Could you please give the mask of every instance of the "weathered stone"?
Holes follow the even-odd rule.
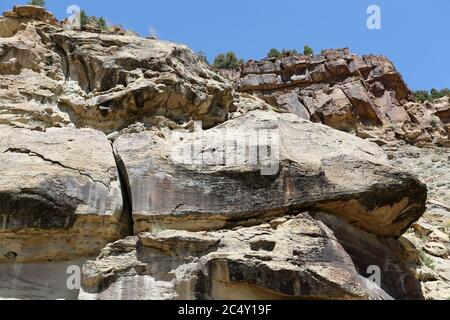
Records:
[[[352,54],[346,49],[323,50],[320,55],[310,57],[295,55],[278,59],[270,58],[258,62],[250,61],[241,67],[240,81],[235,80],[240,91],[253,94],[275,107],[304,117],[301,105],[307,108],[310,120],[325,124],[339,130],[355,132],[360,125],[370,129],[378,125],[377,141],[387,142],[401,140],[420,146],[438,145],[446,147],[450,146],[450,125],[445,125],[450,122],[450,104],[446,98],[441,99],[432,104],[428,103],[416,103],[402,77],[386,57],[371,55],[361,57]],[[388,130],[393,124],[402,134],[390,135]]]
[[[310,115],[308,110],[300,101],[297,93],[293,92],[289,93],[283,94],[278,97],[276,97],[277,101],[277,104],[287,111],[296,115],[303,119],[308,120],[310,120]]]
[[[379,272],[379,279],[381,283],[381,288],[396,299],[423,299],[421,287],[419,282],[409,268],[409,264],[417,262],[419,253],[411,252],[411,244],[405,247],[406,238],[401,241],[393,239],[381,239],[374,235],[363,231],[336,217],[328,214],[317,213],[314,217],[321,221],[331,229],[339,242],[350,256],[359,273],[367,276],[374,275]]]
[[[424,105],[416,103],[410,103],[406,105],[406,110],[409,115],[413,120],[424,128],[430,128],[438,126],[441,122],[440,118],[435,115],[437,111],[435,107],[431,104],[426,104]]]
[[[2,13],[4,17],[9,18],[23,19],[36,20],[47,24],[56,25],[58,22],[54,15],[43,8],[38,6],[28,5],[23,6],[14,6],[13,10]]]
[[[442,122],[447,124],[450,123],[450,97],[444,97],[434,102],[434,105],[436,109],[436,113],[435,114],[439,117]]]
[[[408,114],[403,107],[393,107],[389,109],[388,109],[386,113],[392,123],[402,123],[409,122],[412,120],[411,119]]]
[[[1,125],[0,130],[0,201],[0,254],[11,252],[16,254],[15,261],[20,262],[70,259],[81,256],[95,255],[106,243],[119,239],[130,231],[128,218],[126,214],[127,206],[122,195],[121,184],[110,144],[102,133],[89,129],[49,129],[45,132],[31,131]]]
[[[104,248],[98,258],[85,264],[80,298],[121,299],[380,299],[443,298],[450,275],[445,214],[435,217],[425,240],[411,231],[397,240],[425,211],[427,188],[413,176],[397,168],[414,169],[432,189],[428,209],[446,210],[446,154],[433,149],[428,167],[437,169],[432,176],[422,176],[420,161],[399,163],[410,156],[388,155],[397,162],[393,167],[377,144],[388,150],[409,150],[398,138],[410,144],[449,146],[448,98],[424,104],[414,102],[404,81],[391,62],[382,56],[353,56],[348,49],[326,50],[315,56],[294,55],[248,62],[240,68],[216,73],[186,46],[139,36],[115,25],[102,30],[92,22],[78,30],[70,30],[68,20],[59,23],[50,12],[35,6],[17,7],[0,18],[0,163],[0,298],[73,298],[78,291],[67,291],[68,266],[76,267]],[[377,266],[381,267],[381,289],[366,278]],[[355,133],[366,141],[307,120]]]
[[[449,250],[448,247],[443,244],[439,242],[428,242],[425,246],[424,248],[425,252],[429,253],[429,254],[437,257],[446,258],[448,255]]]
[[[225,121],[234,97],[231,83],[214,73],[187,47],[168,42],[114,34],[103,34],[66,30],[41,15],[47,12],[41,8],[31,6],[17,8],[4,19],[18,19],[23,16],[34,20],[18,30],[5,31],[6,38],[0,38],[0,76],[5,85],[0,88],[0,122],[30,128],[60,126],[92,127],[109,133],[128,126],[139,120],[146,121],[149,117],[163,116],[180,124],[192,120],[201,120],[206,129]],[[54,121],[45,111],[49,106],[62,121]]]
[[[54,300],[58,299],[69,300],[75,300],[78,298],[81,272],[81,268],[88,258],[61,262],[25,263],[27,264],[10,263],[0,264],[0,300],[4,299],[37,300]]]
[[[356,110],[354,109],[352,104],[342,89],[327,87],[323,89],[315,92],[314,104],[315,104],[314,112],[321,120],[323,124],[345,131],[349,131],[356,126],[357,122],[358,122]]]
[[[203,233],[194,233],[169,230],[158,232],[141,234],[137,237],[129,238],[125,247],[122,241],[109,245],[96,260],[87,262],[83,268],[83,289],[80,295],[81,299],[155,299],[302,299],[392,299],[374,284],[360,276],[356,271],[351,260],[336,240],[328,228],[313,219],[307,214],[300,214],[294,218],[290,218],[273,229],[267,224],[249,228]]]
[[[216,229],[234,225],[250,224],[284,214],[290,210],[315,207],[337,215],[370,232],[383,236],[399,236],[425,211],[426,187],[412,176],[389,167],[386,157],[376,145],[324,126],[310,123],[291,114],[279,114],[269,111],[252,111],[211,130],[178,134],[172,131],[152,132],[124,135],[114,142],[114,149],[127,171],[130,183],[135,233],[147,231],[157,227],[198,231]],[[258,145],[258,132],[267,134],[269,129],[281,143],[272,147],[272,154],[280,154],[276,161],[260,154],[260,162],[238,157],[248,148],[251,154],[261,147],[261,139]],[[264,175],[264,170],[275,169],[270,175]],[[235,141],[248,143],[234,145]]]

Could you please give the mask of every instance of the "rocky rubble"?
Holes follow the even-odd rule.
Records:
[[[0,298],[81,299],[416,299],[442,297],[448,280],[443,272],[435,276],[422,268],[427,263],[409,236],[427,209],[428,187],[395,160],[398,144],[383,143],[369,132],[386,123],[392,106],[418,115],[415,121],[427,123],[447,118],[445,99],[430,107],[430,121],[409,101],[409,90],[387,60],[374,57],[359,59],[345,51],[327,52],[327,56],[293,58],[261,64],[251,62],[243,67],[241,92],[235,92],[233,83],[210,69],[186,46],[114,32],[98,33],[91,30],[68,30],[42,7],[17,7],[0,18],[0,246]],[[438,254],[443,261],[438,270],[444,269],[447,257],[442,246],[446,230],[434,229],[423,249],[428,255]],[[66,286],[67,272],[82,265],[81,291]],[[367,130],[358,132],[359,137],[329,127],[352,128],[363,123]],[[298,100],[298,91],[306,90],[311,100]],[[273,101],[284,101],[283,107]],[[433,204],[443,200],[432,198]]]
[[[388,154],[393,160],[396,167],[403,168],[416,173],[427,185],[429,190],[429,198],[427,202],[427,210],[420,220],[416,223],[406,232],[401,241],[409,243],[409,247],[416,257],[416,261],[411,266],[414,276],[421,281],[422,290],[426,299],[441,300],[448,300],[450,296],[450,287],[449,283],[450,275],[449,243],[450,229],[450,161],[450,151],[444,148],[422,149],[411,146],[388,146],[384,147]]]

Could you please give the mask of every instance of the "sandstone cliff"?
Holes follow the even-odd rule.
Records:
[[[313,58],[297,57],[276,61],[250,62],[243,66],[238,86],[211,70],[187,46],[110,31],[103,33],[67,29],[50,13],[38,7],[23,6],[6,13],[0,19],[0,249],[0,298],[169,299],[418,299],[432,291],[431,297],[441,297],[440,289],[424,291],[419,270],[423,264],[412,239],[402,238],[427,210],[427,185],[400,165],[393,165],[394,149],[389,155],[374,142],[331,128],[366,130],[380,128],[385,135],[399,116],[423,135],[425,129],[439,145],[444,121],[448,121],[448,100],[428,107],[410,102],[409,90],[388,60],[374,57],[357,58],[344,51],[331,51]],[[82,290],[67,288],[65,277],[68,266],[82,266]],[[424,112],[440,126],[429,132],[420,113]],[[380,284],[367,279],[375,265],[381,270]],[[446,264],[437,276],[440,283],[445,283]],[[407,130],[405,125],[391,130]]]
[[[398,139],[421,146],[430,145],[449,146],[450,124],[448,116],[450,105],[445,98],[435,103],[416,103],[407,86],[391,61],[382,56],[367,55],[362,57],[351,53],[347,48],[337,50],[325,50],[318,56],[287,56],[279,59],[271,58],[258,61],[250,61],[235,71],[219,70],[221,74],[233,80],[237,89],[242,92],[254,94],[273,106],[295,114],[304,119],[325,124],[337,129],[355,133],[364,138],[372,137],[376,141],[390,141]]]

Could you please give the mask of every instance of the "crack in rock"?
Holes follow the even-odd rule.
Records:
[[[92,176],[76,168],[71,167],[64,164],[58,161],[49,159],[44,156],[29,149],[25,148],[8,148],[7,150],[2,153],[6,153],[10,152],[11,153],[26,154],[33,157],[37,157],[45,161],[59,166],[66,169],[72,170],[77,172],[81,175],[89,178],[92,182],[97,183],[99,183],[103,185],[109,190],[109,186],[107,185],[102,181],[94,179]]]

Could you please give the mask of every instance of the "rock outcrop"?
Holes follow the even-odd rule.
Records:
[[[359,132],[374,128],[382,128],[375,131],[377,136],[390,140],[401,139],[419,145],[435,144],[442,146],[449,146],[448,115],[448,106],[416,103],[402,77],[396,70],[392,62],[385,57],[372,55],[360,56],[353,54],[347,49],[327,50],[316,56],[302,56],[298,55],[288,56],[278,59],[270,58],[259,61],[250,61],[241,66],[240,70],[232,72],[225,70],[219,72],[234,81],[239,91],[256,95],[275,107],[295,114],[305,119],[325,124],[337,129],[350,132]]]
[[[224,122],[233,104],[233,87],[204,65],[192,51],[185,46],[162,41],[134,37],[73,31],[64,29],[58,25],[50,24],[44,19],[38,19],[10,32],[6,32],[0,42],[0,77],[2,84],[0,95],[0,123],[35,129],[66,126],[81,128],[87,126],[109,133],[126,127],[138,121],[152,124],[155,117],[162,116],[179,123],[197,120],[202,121],[205,128]],[[0,20],[4,24],[8,24],[8,20],[24,11],[18,7]],[[37,17],[46,16],[45,11],[34,8],[38,13],[31,15]]]
[[[399,236],[424,213],[426,198],[426,187],[414,177],[390,167],[386,157],[378,146],[322,125],[313,124],[292,114],[280,114],[270,111],[252,111],[210,130],[189,132],[171,131],[150,131],[122,135],[114,143],[115,152],[123,163],[130,180],[134,227],[136,233],[153,230],[153,226],[194,231],[226,228],[231,226],[256,223],[297,210],[313,208],[333,213],[374,234],[394,237]],[[264,149],[269,137],[274,140],[269,146],[271,153]],[[254,159],[245,158],[245,154],[256,154]]]
[[[269,223],[254,227],[212,232],[194,232],[167,230],[153,233],[143,233],[112,244],[104,249],[97,260],[86,262],[83,271],[83,291],[79,297],[84,299],[220,299],[391,299],[388,295],[357,273],[350,258],[328,229],[305,212],[295,217],[274,220]]]
[[[103,133],[90,129],[51,128],[44,132],[40,132],[0,125],[0,205],[0,256],[7,253],[12,254],[12,262],[20,262],[62,260],[94,255],[106,244],[130,234],[130,220],[128,204],[122,194],[123,190],[110,144]]]
[[[448,116],[448,99],[425,107],[410,100],[410,93],[400,76],[386,59],[370,56],[362,59],[343,51],[328,51],[317,57],[293,57],[246,64],[239,75],[230,72],[226,77],[241,77],[239,93],[232,82],[210,70],[187,46],[127,34],[120,27],[101,32],[88,29],[70,30],[42,7],[20,6],[0,17],[0,226],[0,298],[169,299],[418,299],[439,296],[435,285],[420,286],[423,279],[429,279],[415,267],[422,263],[408,236],[427,208],[427,186],[401,166],[395,167],[381,147],[384,134],[399,137],[401,129],[414,143],[427,131],[434,143]],[[438,239],[446,239],[437,230],[422,249],[445,260],[447,254]],[[81,293],[65,284],[69,273],[83,264]],[[365,279],[379,268],[378,281]],[[355,132],[359,137],[332,128]],[[445,283],[445,274],[437,280]]]
[[[447,300],[450,296],[450,261],[448,254],[450,247],[449,241],[450,229],[450,150],[446,148],[423,149],[411,146],[386,146],[385,148],[397,168],[407,168],[419,176],[421,180],[427,184],[429,192],[427,211],[419,221],[400,238],[401,243],[406,244],[407,251],[412,253],[414,260],[408,263],[416,279],[420,280],[424,298],[432,300]]]

